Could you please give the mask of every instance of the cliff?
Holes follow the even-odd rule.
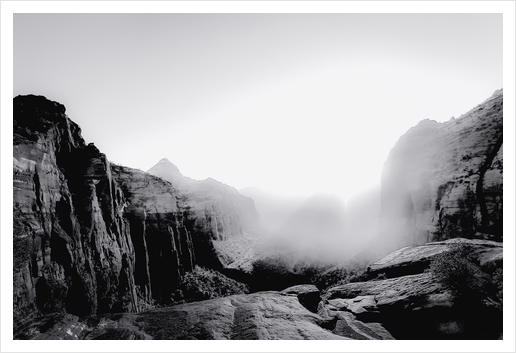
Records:
[[[113,178],[117,183],[122,191],[127,206],[124,210],[124,216],[129,224],[129,229],[134,248],[135,264],[134,280],[138,290],[146,300],[154,300],[161,304],[168,304],[173,302],[174,293],[185,272],[193,269],[196,262],[194,244],[182,202],[182,195],[168,182],[136,169],[112,165]]]
[[[191,201],[169,182],[135,169],[114,165],[92,144],[86,145],[81,136],[80,128],[66,116],[64,106],[40,96],[19,96],[14,99],[13,171],[14,281],[14,321],[22,318],[57,312],[83,316],[117,312],[137,312],[155,304],[168,304],[185,299],[179,289],[185,273],[193,270],[196,265],[219,269],[225,266],[214,242],[231,236],[230,227],[217,227],[217,234],[202,226],[211,217],[190,212]],[[220,208],[218,218],[224,218],[226,209]]]
[[[262,232],[259,216],[252,199],[242,195],[234,188],[210,178],[203,180],[196,180],[183,176],[177,167],[165,158],[151,168],[148,173],[168,181],[184,195],[185,206],[194,221],[193,228],[197,233],[210,235],[208,240],[215,248],[218,256],[218,260],[222,267],[250,269],[250,262],[255,258],[255,247],[261,238]]]
[[[502,240],[503,180],[503,91],[499,90],[484,102],[457,119],[453,118],[444,123],[428,120],[422,121],[402,136],[391,151],[383,169],[381,191],[382,234],[383,242],[391,244],[391,249],[410,244],[416,244],[459,237]]]
[[[133,275],[135,263],[134,250],[127,220],[124,216],[125,202],[122,191],[112,177],[110,165],[105,157],[93,144],[85,145],[80,133],[80,128],[66,116],[64,106],[40,96],[19,96],[14,99],[13,211],[14,215],[14,319],[41,313],[65,311],[79,316],[112,311],[138,311],[138,299]]]

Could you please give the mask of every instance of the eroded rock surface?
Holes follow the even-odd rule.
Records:
[[[502,332],[502,308],[485,293],[483,299],[460,296],[436,280],[430,272],[426,271],[437,255],[451,250],[455,244],[466,244],[471,247],[472,255],[479,264],[486,275],[493,274],[493,270],[502,268],[502,244],[490,241],[458,239],[407,247],[394,252],[368,267],[369,281],[350,283],[330,288],[323,296],[318,313],[325,318],[333,318],[339,322],[343,312],[362,323],[376,323],[397,339],[498,339]]]
[[[14,99],[13,211],[14,215],[14,320],[39,313],[66,312],[78,315],[88,315],[101,312],[138,310],[138,300],[133,275],[135,263],[134,252],[127,221],[122,215],[125,204],[122,192],[112,177],[110,165],[105,156],[92,144],[86,145],[80,134],[80,128],[65,115],[65,108],[60,104],[38,96],[19,96]]]
[[[327,324],[321,317],[303,307],[295,297],[274,292],[262,292],[246,295],[238,295],[169,307],[136,314],[129,313],[79,319],[71,315],[51,315],[24,323],[20,326],[18,338],[31,339],[207,339],[237,340],[268,339],[276,340],[311,339],[323,340],[332,339],[346,339],[346,337],[331,332],[323,327]]]

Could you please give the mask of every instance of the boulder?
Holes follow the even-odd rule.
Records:
[[[312,285],[297,285],[285,289],[281,291],[282,294],[291,295],[295,295],[298,299],[301,304],[302,305],[309,310],[313,312],[317,312],[318,305],[321,299],[319,290],[316,286]]]

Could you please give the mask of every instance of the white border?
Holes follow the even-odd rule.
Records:
[[[513,1],[448,1],[444,2],[370,1],[363,2],[325,1],[239,1],[181,1],[167,2],[159,1],[147,2],[125,1],[96,2],[39,1],[13,2],[1,1],[1,43],[2,47],[1,76],[1,142],[2,190],[10,190],[12,183],[11,165],[12,149],[10,142],[12,138],[13,58],[13,13],[22,13],[185,13],[377,13],[503,13],[504,21],[504,159],[505,236],[504,307],[504,341],[498,341],[367,341],[340,342],[326,341],[312,341],[294,342],[290,341],[224,342],[193,341],[117,342],[67,341],[37,342],[12,340],[12,268],[12,225],[12,193],[8,191],[1,193],[2,224],[1,250],[2,254],[2,284],[1,351],[77,352],[92,351],[134,352],[145,351],[186,351],[236,352],[267,351],[303,352],[323,351],[334,352],[342,351],[425,352],[437,351],[470,352],[485,352],[489,351],[514,352],[516,348],[514,337],[514,255],[515,241],[514,214],[515,178],[514,163],[515,140],[514,108],[515,86],[514,76],[515,56],[515,23],[514,19],[515,5]]]

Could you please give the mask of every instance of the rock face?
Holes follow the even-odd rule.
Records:
[[[66,117],[64,105],[36,96],[19,96],[14,99],[13,211],[14,215],[14,320],[38,313],[59,312],[63,311],[80,316],[113,311],[138,311],[138,301],[133,274],[135,269],[134,251],[127,219],[123,217],[125,202],[122,191],[113,179],[110,166],[106,158],[93,144],[85,145],[78,126]]]
[[[443,123],[427,120],[422,121],[401,137],[388,156],[382,175],[382,237],[385,243],[392,243],[391,250],[410,244],[420,244],[457,237],[502,240],[503,182],[503,91],[499,90],[484,102],[459,118]]]
[[[343,312],[363,323],[375,323],[382,326],[396,339],[498,339],[502,333],[502,311],[500,306],[487,297],[480,300],[475,300],[458,296],[433,278],[431,273],[425,271],[438,254],[449,251],[454,244],[465,244],[469,245],[484,274],[491,276],[496,269],[501,269],[503,248],[501,243],[482,240],[451,239],[446,241],[406,247],[390,254],[381,260],[369,266],[368,271],[369,281],[350,283],[329,289],[323,296],[323,301],[319,306],[319,314],[323,317],[340,319]]]
[[[138,170],[114,165],[92,144],[86,145],[80,134],[80,128],[66,116],[64,106],[40,96],[19,96],[14,99],[13,211],[14,277],[14,321],[30,316],[59,312],[82,316],[116,312],[138,312],[153,303],[168,304],[174,300],[179,283],[185,274],[197,265],[218,269],[226,265],[227,256],[221,256],[215,241],[232,241],[238,245],[238,241],[232,238],[234,229],[223,224],[228,209],[206,202],[206,209],[218,211],[216,217],[210,213],[190,212],[191,204],[202,204],[196,199],[190,201],[169,182]]]
[[[196,263],[195,250],[195,244],[188,226],[189,222],[185,214],[185,209],[181,200],[182,196],[171,184],[159,178],[135,169],[119,166],[112,166],[113,177],[121,189],[127,206],[124,211],[124,217],[128,220],[131,237],[134,246],[135,266],[135,282],[142,297],[149,301],[153,300],[163,304],[171,303],[173,295],[178,283],[186,271],[191,271]]]
[[[168,181],[185,196],[184,200],[185,206],[195,221],[193,225],[195,232],[202,234],[208,234],[210,238],[205,241],[210,242],[215,248],[218,255],[218,260],[223,267],[249,269],[250,263],[254,256],[254,247],[260,239],[262,231],[260,223],[260,218],[255,208],[253,200],[242,195],[234,188],[210,178],[200,181],[183,176],[177,167],[165,158],[151,168],[148,173]]]

